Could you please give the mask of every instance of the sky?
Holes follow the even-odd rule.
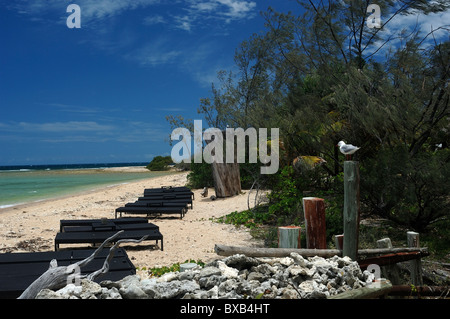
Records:
[[[172,130],[166,119],[166,115],[178,115],[192,119],[202,119],[197,113],[200,99],[211,96],[211,83],[217,80],[217,71],[234,69],[234,52],[241,43],[253,34],[265,31],[264,21],[260,14],[270,6],[277,11],[299,13],[300,8],[295,0],[88,0],[0,0],[0,165],[18,165],[149,162],[157,155],[170,155],[169,137]],[[80,7],[80,28],[69,28],[67,21],[73,12],[67,9],[71,3]]]

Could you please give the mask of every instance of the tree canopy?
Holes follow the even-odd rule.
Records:
[[[449,10],[449,1],[401,0],[377,0],[382,16],[380,27],[369,27],[368,22],[370,0],[320,1],[297,0],[301,14],[275,12],[269,8],[263,15],[265,19],[265,32],[254,34],[237,48],[235,56],[236,72],[219,72],[220,85],[213,85],[210,97],[201,99],[198,111],[211,126],[220,128],[231,127],[279,128],[281,143],[280,173],[299,156],[316,156],[324,159],[316,174],[292,169],[298,189],[317,188],[340,191],[333,182],[342,170],[342,157],[335,146],[340,139],[361,147],[356,156],[361,166],[361,198],[366,210],[422,231],[432,222],[449,216],[450,165],[449,134],[450,110],[449,106],[450,42],[448,37],[437,37],[438,32],[449,31],[448,27],[442,27],[423,33],[418,25],[410,29],[393,30],[393,21],[399,17],[414,14],[429,14]],[[179,125],[185,119],[169,116],[171,123]]]

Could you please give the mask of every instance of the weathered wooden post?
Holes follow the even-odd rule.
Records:
[[[422,273],[421,258],[413,260],[410,261],[410,265],[411,281],[413,285],[418,286],[422,286],[423,284]],[[416,248],[420,248],[419,237],[419,233],[411,231],[407,231],[407,241],[408,247]]]
[[[327,249],[326,240],[326,230],[325,207],[324,200],[320,198],[312,197],[303,197],[303,208],[305,217],[306,233],[306,243],[308,249]]]
[[[344,221],[344,231],[343,252],[343,256],[348,256],[353,260],[357,260],[359,229],[360,198],[359,189],[359,164],[355,161],[344,161],[344,211],[343,215]]]
[[[285,226],[283,227],[279,227],[278,230],[278,247],[281,248],[300,248],[301,246],[300,241],[301,243],[301,228],[297,226]]]
[[[392,264],[392,265],[382,266],[381,269],[383,273],[383,277],[388,279],[393,283],[391,284],[396,285],[400,284],[398,265]],[[379,248],[383,248],[392,249],[393,247],[392,243],[390,239],[391,238],[383,238],[385,239],[378,240],[377,243],[377,247]]]
[[[343,249],[343,241],[344,235],[342,234],[340,235],[335,235],[335,243],[336,249],[341,250]]]

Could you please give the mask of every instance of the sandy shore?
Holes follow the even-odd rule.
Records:
[[[142,195],[145,188],[152,188],[171,185],[176,186],[183,186],[186,182],[187,173],[173,173],[175,174],[105,188],[76,195],[17,206],[4,209],[0,209],[0,253],[11,252],[38,251],[54,251],[54,238],[59,229],[59,220],[67,219],[114,218],[114,209],[127,203],[136,201],[138,197]],[[164,252],[152,240],[136,245],[130,245],[125,247],[130,258],[136,267],[144,267],[167,266],[177,262],[183,262],[187,259],[200,259],[205,262],[220,258],[214,251],[214,245],[219,244],[239,246],[262,246],[262,243],[253,239],[246,229],[238,229],[233,226],[211,222],[210,218],[223,216],[231,212],[247,209],[247,197],[246,193],[231,198],[212,200],[208,198],[202,198],[200,194],[201,190],[194,190],[195,196],[194,207],[187,212],[186,216],[180,220],[178,215],[164,215],[160,217],[150,218],[150,222],[158,225],[164,237]],[[71,245],[61,245],[62,249],[71,248]],[[209,195],[214,194],[214,189],[209,189]]]

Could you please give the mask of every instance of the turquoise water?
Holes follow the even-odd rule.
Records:
[[[32,170],[4,171],[0,170],[0,208],[11,206],[24,203],[58,197],[70,194],[94,189],[111,185],[115,185],[145,179],[166,175],[171,173],[163,172],[118,172],[92,168],[90,169],[72,169]]]

